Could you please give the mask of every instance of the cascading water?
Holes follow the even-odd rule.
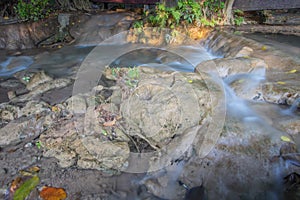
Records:
[[[298,119],[297,110],[300,100],[298,98],[290,108],[284,108],[264,102],[259,96],[250,99],[246,99],[239,96],[240,93],[246,93],[253,90],[258,87],[266,80],[266,68],[257,68],[248,73],[240,73],[229,75],[221,78],[215,69],[205,69],[205,73],[209,74],[212,80],[224,87],[224,96],[226,104],[227,116],[223,134],[232,127],[226,123],[231,120],[241,127],[242,134],[246,135],[250,139],[257,137],[261,134],[272,140],[280,140],[281,136],[287,135],[276,126],[279,121],[283,120]],[[126,53],[120,56],[110,63],[112,67],[129,67],[138,66],[151,67],[162,70],[169,71],[193,72],[195,66],[204,61],[216,58],[200,45],[184,45],[165,48],[140,48],[136,49],[134,44],[127,44],[119,43],[115,41],[112,45],[104,44],[110,47],[112,51],[103,51],[98,55],[100,60],[103,58],[113,57],[114,49],[118,48],[123,48]],[[0,76],[11,76],[16,72],[27,68],[36,69],[42,69],[57,76],[65,76],[76,69],[74,66],[80,64],[87,54],[92,50],[93,46],[72,46],[63,48],[56,52],[47,53],[40,55],[35,58],[27,56],[11,57],[5,58],[0,64],[1,68],[0,72]],[[177,192],[181,190],[185,191],[195,187],[186,183],[179,183],[180,176],[185,172],[185,167],[189,164],[188,160],[178,160],[169,167],[154,173],[150,173],[125,185],[117,187],[116,189],[125,190],[129,187],[142,187],[152,180],[158,179],[162,176],[168,178],[164,178],[166,186],[161,193],[165,194],[159,198],[172,199],[177,199]],[[280,192],[276,193],[276,189],[282,185],[280,181],[282,168],[287,166],[284,164],[280,163],[273,166],[265,166],[270,168],[270,174],[275,175],[275,180],[278,181],[278,185],[262,188],[262,190],[269,190],[267,196],[271,199],[279,199]],[[218,183],[216,191],[227,193],[232,192],[223,181],[222,177],[215,181]],[[150,198],[155,199],[150,193],[143,190],[127,196],[133,199],[142,199],[142,195]],[[226,171],[226,165],[217,167],[221,171]],[[242,141],[238,138],[239,144],[246,144],[250,141]],[[118,199],[121,197],[112,195],[112,199]],[[238,170],[235,176],[242,176]],[[210,178],[203,178],[203,184]],[[213,188],[206,188],[212,193]],[[201,193],[203,188],[198,184]],[[198,174],[199,177],[206,175]],[[242,189],[249,186],[243,186]],[[14,65],[12,68],[8,67]],[[221,141],[225,143],[228,141]],[[153,190],[158,189],[154,187]]]

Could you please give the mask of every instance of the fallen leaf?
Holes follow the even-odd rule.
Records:
[[[189,83],[193,83],[193,80],[188,80]]]
[[[11,193],[14,193],[19,187],[22,183],[22,178],[21,177],[17,177],[17,178],[13,180],[11,184],[10,189],[9,189]]]
[[[281,136],[281,140],[285,142],[291,142],[291,139],[289,137],[285,136]]]
[[[25,170],[20,170],[19,173],[24,177],[29,176],[29,177],[33,176],[32,172],[24,171]]]
[[[52,112],[59,112],[60,110],[60,108],[56,106],[52,106],[51,108]]]
[[[40,195],[40,197],[44,200],[62,200],[66,199],[67,195],[64,189],[62,188],[48,187],[44,186],[46,187],[43,187],[39,195]]]
[[[13,196],[13,200],[25,200],[26,198],[34,188],[38,185],[40,180],[38,176],[33,176],[33,177],[27,180],[21,185],[20,186],[15,192]]]
[[[31,167],[27,170],[34,173],[36,173],[40,171],[40,167],[36,166],[32,166],[34,167]]]
[[[261,48],[263,51],[267,50],[267,47],[266,46],[262,46]]]
[[[115,125],[116,123],[116,119],[115,117],[112,121],[108,121],[103,123],[103,126],[110,127]]]
[[[279,81],[276,83],[282,85],[286,84],[286,82],[280,81]]]
[[[297,71],[298,70],[294,69],[292,70],[291,70],[285,73],[293,74],[291,73],[296,73]]]

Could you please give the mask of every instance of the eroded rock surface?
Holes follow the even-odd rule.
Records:
[[[185,137],[192,142],[193,138],[189,136],[190,131],[195,135],[198,129],[188,130],[194,127],[201,127],[204,123],[209,121],[209,116],[211,111],[210,107],[217,103],[210,100],[210,94],[202,77],[196,74],[189,73],[169,72],[163,72],[148,68],[134,68],[136,74],[132,77],[130,74],[131,69],[122,69],[116,74],[112,75],[109,68],[106,76],[116,80],[116,85],[112,85],[110,89],[100,85],[93,90],[98,92],[93,96],[87,94],[72,97],[68,100],[65,108],[71,113],[74,113],[74,117],[67,122],[47,130],[39,137],[46,148],[45,156],[56,157],[62,167],[68,167],[74,165],[83,168],[103,170],[107,172],[114,173],[128,169],[130,152],[160,152],[169,153],[171,147],[175,149],[181,148],[179,138],[183,139]],[[169,159],[172,160],[184,153],[178,150],[177,154],[173,152]],[[148,160],[150,166],[158,165],[153,161]],[[105,95],[106,91],[113,91],[109,95]],[[95,101],[91,103],[91,99]]]
[[[205,41],[205,45],[217,54],[223,55],[225,58],[218,59],[202,63],[195,69],[199,71],[203,68],[207,68],[207,66],[217,69],[217,72],[220,76],[225,77],[230,74],[236,74],[240,76],[235,81],[243,82],[246,78],[242,74],[246,74],[257,68],[264,68],[266,73],[260,74],[262,79],[258,85],[258,89],[253,92],[257,94],[246,95],[236,90],[238,95],[242,97],[258,99],[262,99],[267,102],[279,104],[293,105],[295,101],[295,106],[299,108],[300,106],[298,102],[300,91],[300,83],[298,78],[300,71],[300,64],[298,59],[288,55],[283,52],[240,36],[226,33],[221,33],[215,32]]]

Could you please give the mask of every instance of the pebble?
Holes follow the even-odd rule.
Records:
[[[31,143],[27,143],[27,145],[26,143],[24,147],[27,148],[33,147],[33,144]]]

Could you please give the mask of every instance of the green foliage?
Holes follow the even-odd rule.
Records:
[[[165,4],[161,3],[157,4],[155,12],[155,14],[149,16],[148,21],[152,26],[165,27],[175,28],[177,26],[183,21],[187,22],[188,23],[192,23],[198,20],[199,21],[202,15],[199,3],[194,1],[195,0],[178,0],[178,2],[177,6],[173,7],[166,7]]]
[[[243,11],[242,11],[238,9],[234,10],[234,24],[239,26],[240,25],[244,22],[244,20],[243,13],[244,15]]]
[[[123,80],[121,81],[124,82],[126,86],[130,88],[134,88],[137,86],[138,80],[140,75],[139,70],[137,67],[133,67],[121,68],[117,67],[115,68],[111,68],[110,67],[112,76],[113,76],[117,79]]]
[[[48,16],[50,12],[50,9],[46,6],[49,4],[49,0],[32,0],[29,2],[28,3],[23,1],[24,0],[18,0],[18,2],[16,6],[15,5],[15,10],[18,15],[20,19],[25,20],[31,20],[36,21],[40,19],[42,19]]]
[[[138,32],[136,33],[141,33],[143,29],[144,25],[143,21],[141,20],[139,21],[135,21],[133,25],[134,29]]]
[[[225,3],[219,0],[205,0],[203,3],[203,8],[207,8],[211,15],[215,13],[220,14],[223,10],[225,6]]]
[[[44,146],[43,145],[41,141],[37,141],[35,144],[38,149],[40,149]]]
[[[139,78],[139,71],[137,67],[132,67],[134,68],[130,68],[128,71],[127,76],[131,79],[135,79]]]
[[[193,0],[178,0],[177,5],[173,7],[168,7],[163,3],[158,3],[154,12],[154,13],[148,15],[148,12],[145,16],[147,19],[147,21],[151,26],[166,27],[173,29],[180,25],[191,24],[202,26],[209,26],[213,27],[217,24],[222,24],[224,17],[224,12],[223,12],[225,5],[224,1],[218,0],[205,0],[200,3]],[[138,23],[133,26],[136,28],[140,28],[142,22],[138,22]]]

